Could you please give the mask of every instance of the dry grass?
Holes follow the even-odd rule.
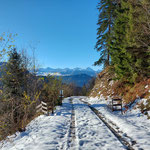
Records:
[[[114,76],[109,70],[109,68],[107,68],[100,73],[99,74],[96,80],[96,83],[92,91],[91,92],[90,96],[92,97],[96,97],[96,96],[100,97],[100,95],[102,95],[107,99],[108,95],[110,97],[119,96],[120,98],[120,95],[123,99],[124,104],[128,104],[134,102],[138,97],[147,99],[147,105],[142,108],[143,109],[147,108],[145,109],[149,110],[150,106],[150,79],[140,79],[138,83],[132,84],[126,83],[128,82],[115,81],[113,80]]]
[[[150,89],[150,79],[146,79],[138,83],[134,84],[133,85],[129,84],[122,83],[117,81],[113,86],[112,88],[114,89],[115,93],[116,94],[121,95],[123,97],[124,101],[124,103],[128,104],[128,103],[132,102],[139,97],[141,98],[145,98],[148,99],[150,95],[149,91]]]

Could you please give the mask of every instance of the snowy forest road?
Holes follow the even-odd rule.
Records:
[[[122,150],[127,149],[118,139],[108,128],[103,121],[102,122],[99,118],[87,104],[83,103],[80,99],[82,97],[70,97],[72,98],[67,98],[63,100],[62,106],[57,106],[55,111],[53,115],[51,114],[48,116],[42,115],[33,120],[27,127],[25,132],[21,133],[16,133],[17,136],[12,136],[8,138],[12,141],[11,143],[10,140],[4,141],[2,146],[0,149],[3,150],[117,150]],[[1,142],[0,145],[1,146]]]
[[[134,150],[135,149],[131,146],[134,145],[135,141],[132,141],[131,144],[128,142],[126,138],[129,138],[131,141],[131,138],[127,136],[126,137],[125,139],[122,135],[121,136],[122,132],[117,130],[115,130],[119,128],[120,127],[116,126],[116,124],[115,124],[109,120],[109,122],[107,121],[108,119],[104,117],[105,116],[98,111],[98,110],[91,106],[92,105],[82,99],[79,100],[85,104],[87,104],[90,108],[97,116],[108,128],[114,135],[115,136],[116,136],[119,141],[126,147],[126,149],[130,150]],[[115,129],[114,127],[115,126]],[[121,135],[120,133],[121,132]]]
[[[116,137],[108,128],[99,118],[91,109],[88,105],[80,101],[81,100],[77,97],[75,98],[73,98],[73,102],[75,113],[76,134],[76,144],[73,145],[76,145],[77,143],[79,150],[102,150],[109,149],[113,150],[117,149],[118,150],[129,149],[123,145]]]

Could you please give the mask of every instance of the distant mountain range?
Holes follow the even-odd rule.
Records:
[[[37,75],[40,76],[46,76],[50,74],[50,75],[59,77],[60,75],[61,77],[63,82],[66,83],[74,83],[76,86],[81,87],[94,77],[96,77],[96,74],[100,72],[100,70],[98,71],[96,71],[90,68],[89,67],[85,69],[77,68],[72,69],[68,68],[63,69],[59,68],[55,69],[49,67],[47,68],[39,68],[37,72]],[[1,67],[0,73],[0,77],[4,68],[5,68],[7,63],[5,62],[0,62],[0,69]]]
[[[96,71],[90,68],[89,67],[85,69],[77,68],[72,69],[68,68],[62,69],[59,68],[55,69],[49,67],[47,68],[39,68],[37,74],[37,75],[42,76],[52,75],[55,76],[61,76],[63,82],[66,83],[74,83],[76,86],[81,87],[94,77],[96,77],[97,73],[101,72],[99,71],[101,70],[97,71]]]
[[[55,69],[49,67],[47,68],[40,68],[38,69],[38,73],[36,74],[40,75],[44,75],[45,76],[49,74],[51,75],[58,76],[68,76],[77,75],[84,74],[92,77],[95,76],[97,76],[95,75],[101,71],[99,70],[100,71],[96,71],[90,68],[89,67],[85,69],[77,68],[72,69],[68,68],[62,69],[59,68]]]

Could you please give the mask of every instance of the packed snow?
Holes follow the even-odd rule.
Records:
[[[25,132],[21,133],[17,132],[16,134],[9,137],[4,141],[0,143],[0,149],[3,150],[64,150],[121,150],[126,149],[121,143],[114,135],[106,126],[95,114],[87,105],[80,101],[80,99],[88,102],[100,112],[109,120],[118,126],[120,131],[122,131],[122,136],[129,138],[130,136],[130,142],[135,141],[133,147],[138,150],[140,149],[149,150],[150,146],[150,121],[144,116],[139,112],[135,110],[131,112],[127,112],[124,116],[117,112],[111,112],[107,107],[106,102],[101,95],[101,99],[95,98],[79,97],[75,97],[67,98],[63,100],[63,105],[56,108],[54,115],[50,114],[50,116],[42,115],[33,120],[27,127]],[[75,114],[75,137],[72,141],[75,143],[71,146],[69,144],[69,135],[71,128],[71,122],[72,112],[73,107]],[[70,103],[72,98],[73,104]]]
[[[79,98],[75,98],[73,102],[74,102],[75,111],[76,117],[76,130],[78,139],[79,149],[80,150],[117,150],[121,150],[125,149],[121,143],[118,140],[111,132],[106,126],[94,113],[88,106],[79,100]]]
[[[62,107],[57,107],[54,115],[46,116],[47,115],[42,115],[37,118],[30,123],[27,127],[27,129],[25,132],[21,133],[17,133],[17,136],[14,135],[8,138],[9,140],[6,141],[5,140],[3,145],[1,145],[1,150],[48,150],[65,149],[67,146],[67,136],[69,131],[71,114],[72,106],[69,102],[69,99],[65,99]]]
[[[138,149],[150,150],[150,120],[148,120],[146,115],[142,114],[139,109],[133,109],[129,110],[124,114],[122,116],[121,112],[112,112],[107,106],[107,101],[101,96],[100,98],[96,97],[97,98],[84,98],[83,100],[88,102],[92,105],[91,106],[95,108],[104,115],[104,117],[108,119],[108,123],[109,121],[113,122],[113,124],[117,125],[118,128],[119,126],[119,130],[123,132],[122,134],[126,137],[130,137],[130,140],[128,141],[132,142],[134,141],[136,142],[134,146],[133,145],[134,149],[140,150]]]

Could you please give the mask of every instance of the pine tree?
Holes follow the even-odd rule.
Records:
[[[131,53],[128,50],[127,52],[127,48],[134,40],[130,37],[132,37],[130,33],[131,33],[132,29],[132,16],[130,10],[130,5],[128,1],[122,0],[120,2],[120,4],[116,12],[117,16],[114,23],[114,29],[113,27],[114,32],[113,39],[111,43],[110,42],[111,47],[111,51],[112,65],[117,76],[117,79],[120,79],[124,81],[134,82],[135,78],[136,80],[137,75],[134,71],[133,66],[132,68],[133,60]]]
[[[22,114],[21,107],[21,100],[23,96],[23,87],[24,83],[23,82],[24,72],[22,66],[22,62],[21,55],[15,50],[17,49],[13,49],[10,54],[10,56],[6,66],[6,69],[2,79],[4,92],[4,96],[7,101],[11,101],[12,113],[13,113],[12,116],[13,121],[16,123],[18,122]]]
[[[116,2],[108,0],[101,0],[99,4],[98,3],[99,16],[97,26],[98,24],[97,35],[97,42],[95,48],[96,48],[99,53],[100,51],[100,56],[99,60],[95,62],[95,65],[99,65],[104,64],[104,67],[108,66],[110,64],[110,60],[109,43],[111,40],[112,29],[113,27],[114,21],[114,17],[115,11],[114,11],[116,6]]]
[[[134,63],[133,67],[139,76],[145,77],[149,77],[150,75],[150,37],[150,4],[149,0],[136,1],[130,0],[130,4],[132,5],[133,24],[134,28],[133,26],[132,38],[134,35],[134,44],[130,45],[130,49],[132,53],[132,55],[134,59]],[[132,46],[132,51],[131,49]]]
[[[102,63],[106,66],[111,64],[113,70],[116,75],[116,78],[123,81],[132,83],[137,81],[141,78],[146,77],[146,78],[150,76],[150,19],[150,4],[149,0],[119,0],[107,1],[101,0],[98,6],[100,13],[98,23],[99,26],[97,34],[98,36],[97,38],[98,40],[96,44],[97,51],[100,51],[100,59],[94,65],[98,65]]]

